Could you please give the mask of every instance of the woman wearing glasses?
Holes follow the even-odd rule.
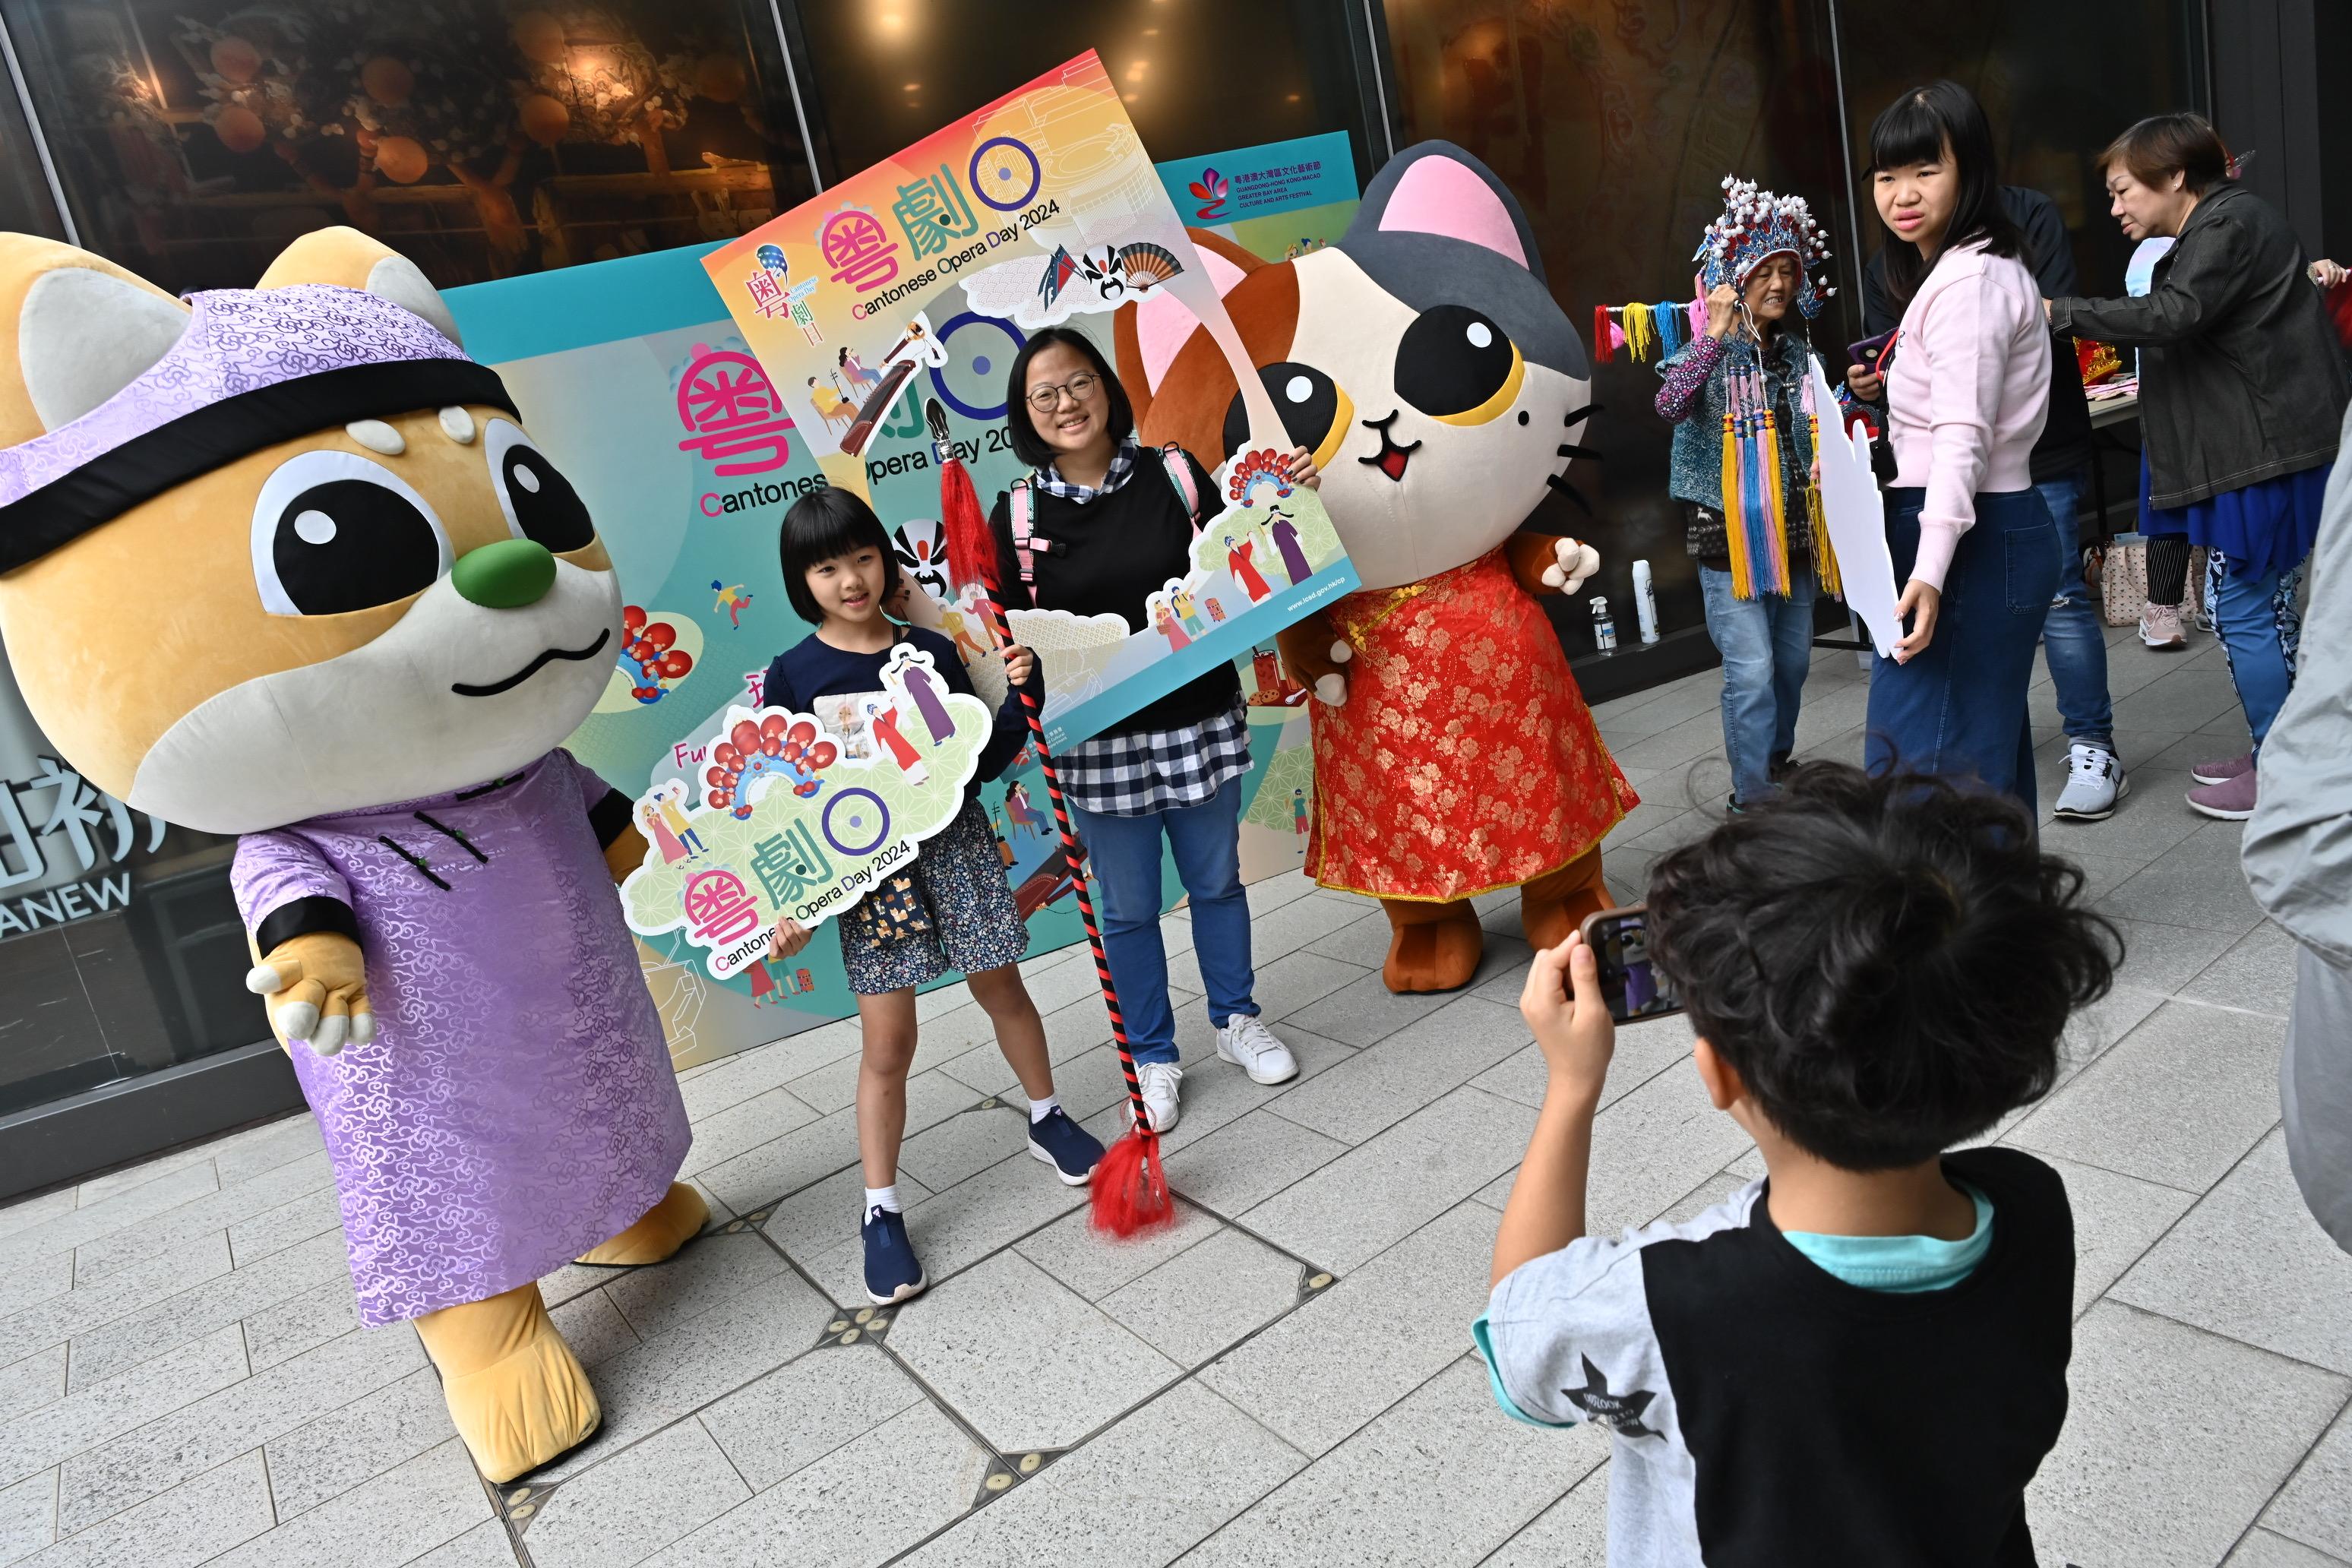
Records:
[[[1241,778],[1250,765],[1245,710],[1235,669],[1220,665],[1056,758],[1059,779],[1098,887],[1102,935],[1149,1113],[1162,1131],[1177,1123],[1181,1074],[1161,937],[1161,837],[1170,844],[1190,903],[1195,951],[1218,1056],[1262,1085],[1286,1082],[1298,1071],[1292,1055],[1256,1016],[1248,912],[1237,868]],[[1150,629],[1146,597],[1187,573],[1194,531],[1217,510],[1213,479],[1192,453],[1141,447],[1128,399],[1098,348],[1080,332],[1051,327],[1031,335],[1009,373],[1007,429],[1014,454],[1034,471],[1027,485],[998,500],[992,516],[1004,605],[1122,616],[1131,632]],[[1320,479],[1303,448],[1290,456],[1291,479],[1313,488]]]

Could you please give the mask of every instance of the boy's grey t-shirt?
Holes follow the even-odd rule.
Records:
[[[1759,1184],[1689,1221],[1581,1241],[1526,1264],[1501,1282],[1475,1331],[1502,1396],[1515,1414],[1544,1425],[1601,1424],[1613,1432],[1609,1513],[1611,1568],[1782,1568],[1800,1562],[2034,1567],[2022,1490],[2063,1425],[2071,1340],[2073,1249],[2071,1215],[2056,1173],[2016,1150],[1983,1149],[1947,1156],[1947,1173],[1989,1198],[2000,1218],[1981,1261],[1958,1285],[1928,1293],[1894,1294],[1843,1283],[1815,1265],[1772,1226]]]

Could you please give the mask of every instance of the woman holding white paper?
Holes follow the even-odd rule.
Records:
[[[1865,757],[1869,767],[1971,775],[2034,808],[2035,783],[2027,699],[2036,643],[2058,580],[2056,527],[2031,477],[2030,458],[2048,411],[2051,343],[2037,283],[2021,254],[2024,241],[2000,202],[1991,134],[1981,107],[1964,87],[1943,79],[1903,94],[1872,126],[1870,171],[1876,209],[1898,243],[1886,247],[1888,289],[1904,310],[1900,329],[1882,357],[1896,475],[1886,493],[1888,542],[1907,628],[1892,655],[1873,663]]]

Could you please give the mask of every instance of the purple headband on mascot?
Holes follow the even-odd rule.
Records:
[[[417,314],[377,295],[326,284],[194,293],[187,329],[156,363],[89,413],[18,446],[0,449],[0,573],[25,565],[159,494],[265,447],[362,418],[465,404],[515,408],[499,378]]]

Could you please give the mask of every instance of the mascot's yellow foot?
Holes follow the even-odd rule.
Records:
[[[482,1300],[444,1309],[415,1319],[415,1327],[441,1375],[450,1416],[481,1473],[494,1484],[505,1483],[551,1461],[589,1438],[601,1424],[600,1405],[583,1369],[548,1316],[539,1288],[534,1282]]]
[[[698,1190],[687,1184],[674,1182],[663,1198],[627,1228],[577,1259],[582,1264],[607,1267],[635,1267],[659,1262],[670,1257],[698,1233],[709,1216],[707,1204]]]
[[[1522,890],[1522,917],[1525,938],[1538,949],[1556,947],[1591,913],[1616,907],[1603,881],[1601,849],[1596,847],[1565,867],[1525,885]]]
[[[1391,943],[1381,973],[1388,989],[1400,994],[1444,992],[1465,986],[1475,973],[1483,952],[1483,930],[1468,900],[1442,903],[1383,899],[1382,907],[1392,925]]]

